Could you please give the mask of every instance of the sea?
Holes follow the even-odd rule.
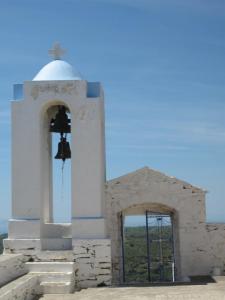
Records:
[[[8,233],[8,220],[0,220],[0,234]]]

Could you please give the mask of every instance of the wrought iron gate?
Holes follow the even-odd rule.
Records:
[[[154,213],[146,210],[145,216],[140,216],[140,220],[142,217],[142,222],[140,226],[125,226],[125,220],[126,216],[121,216],[122,253],[123,271],[123,280],[125,283],[152,282],[170,282],[175,281],[175,269],[174,252],[173,229],[172,215],[159,213]]]

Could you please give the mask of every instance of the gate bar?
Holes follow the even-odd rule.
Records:
[[[150,243],[149,239],[149,235],[148,220],[148,211],[146,211],[146,230],[147,246],[147,255],[148,271],[148,281],[151,282],[151,277],[150,266],[151,268],[150,259],[150,252],[149,241]]]
[[[171,240],[172,246],[173,259],[172,266],[172,278],[173,276],[172,281],[175,282],[176,280],[176,271],[175,266],[176,268],[175,253],[175,246],[174,242],[175,244],[174,237],[174,213],[171,213],[170,216],[172,231],[172,242]]]
[[[121,212],[120,217],[120,221],[121,231],[122,247],[122,262],[123,278],[123,283],[125,283],[125,258],[124,243],[124,228],[123,215]]]

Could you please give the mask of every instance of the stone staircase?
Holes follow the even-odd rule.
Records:
[[[73,262],[74,258],[73,253],[71,250],[59,250],[55,251],[51,250],[46,250],[48,251],[41,251],[32,256],[33,260],[34,261],[39,262]]]
[[[37,294],[68,294],[74,292],[74,284],[75,280],[74,275],[74,262],[59,262],[55,261],[53,262],[49,262],[27,262],[26,265],[30,275],[36,276],[39,280],[40,285],[37,290]]]
[[[0,289],[0,300],[18,300],[22,299],[31,300],[35,298],[37,294],[37,288],[39,284],[38,278],[29,274],[27,274],[13,280],[2,287]]]

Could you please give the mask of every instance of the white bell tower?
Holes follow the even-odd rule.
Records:
[[[104,95],[100,82],[88,82],[80,77],[79,72],[75,72],[71,65],[61,59],[63,51],[57,43],[50,52],[54,60],[43,67],[34,79],[14,86],[14,99],[12,103],[12,217],[9,222],[9,237],[4,243],[5,253],[22,253],[33,255],[45,251],[71,250],[78,265],[82,249],[87,248],[91,251],[96,245],[100,246],[98,261],[111,259],[110,248],[110,241],[107,236],[104,214],[105,173],[105,147],[104,124]],[[54,224],[52,216],[52,179],[51,134],[49,130],[51,119],[56,113],[58,106],[64,106],[70,112],[71,122],[71,197],[72,217],[71,224]],[[80,265],[82,276],[88,280],[91,275],[89,271],[84,271]]]

